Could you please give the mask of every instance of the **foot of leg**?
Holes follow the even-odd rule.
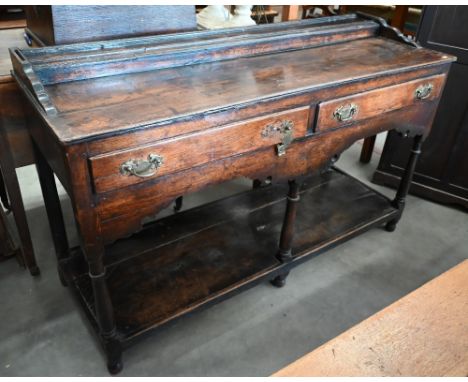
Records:
[[[58,275],[59,277],[59,279],[61,283],[64,287],[68,287],[68,283],[63,273],[63,272],[59,265],[57,268]]]
[[[274,286],[278,288],[280,288],[284,286],[286,282],[286,279],[289,274],[289,271],[275,277],[274,279],[270,280],[270,283]]]
[[[29,267],[29,271],[32,276],[39,276],[40,274],[40,270],[38,266],[36,265],[32,265],[34,266]]]
[[[385,230],[389,232],[394,232],[396,228],[397,222],[397,220],[392,220],[388,222],[387,222],[385,226]]]
[[[121,372],[123,368],[123,364],[121,359],[114,359],[110,360],[109,358],[107,365],[108,370],[110,374],[115,375]]]
[[[119,341],[115,339],[109,339],[106,344],[107,362],[107,366],[109,373],[113,375],[117,374],[121,372],[123,368],[122,355],[122,350],[121,345]]]
[[[107,363],[107,367],[110,374],[115,375],[121,372],[123,368],[123,363],[120,355],[119,357],[109,358]]]

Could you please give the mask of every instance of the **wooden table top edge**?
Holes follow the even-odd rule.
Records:
[[[462,313],[458,316],[468,317],[468,258],[409,293],[371,316],[348,329],[336,337],[330,340],[281,369],[274,373],[272,377],[347,376],[406,376],[406,374],[393,373],[383,370],[377,370],[374,375],[364,368],[371,365],[357,364],[354,356],[359,354],[347,354],[342,366],[347,366],[347,361],[354,364],[356,370],[349,369],[349,374],[344,373],[339,367],[318,365],[315,361],[329,359],[337,360],[337,345],[341,342],[349,343],[355,340],[355,333],[362,328],[385,324],[388,316],[399,310],[403,310],[409,306],[413,305],[420,308],[423,304],[417,303],[418,296],[427,293],[433,289],[443,286],[447,287],[446,294],[456,295],[458,289],[458,301],[466,302],[461,304]],[[466,349],[464,359],[454,360],[451,368],[438,374],[430,374],[426,376],[468,376],[468,331],[464,331],[465,334],[460,336],[461,348]],[[458,323],[463,327],[468,327],[468,319],[464,322]],[[401,354],[408,354],[402,349],[397,348],[392,350],[396,353],[401,349]],[[403,328],[392,340],[402,335],[404,328],[404,323]],[[370,346],[368,348],[370,352],[376,351]],[[379,356],[384,359],[385,355],[380,352]],[[329,352],[332,356],[322,356]],[[411,356],[404,361],[409,362]],[[393,347],[399,346],[392,342]],[[362,374],[355,373],[362,370]],[[362,362],[365,357],[361,355]],[[448,284],[453,283],[452,288]],[[416,353],[418,349],[412,349]],[[381,359],[382,364],[386,361]]]

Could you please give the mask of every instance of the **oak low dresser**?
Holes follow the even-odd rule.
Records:
[[[40,180],[58,257],[60,278],[76,295],[102,343],[111,374],[122,370],[122,350],[152,330],[269,278],[275,286],[282,286],[291,268],[377,225],[394,230],[403,210],[408,187],[423,140],[428,134],[453,57],[419,47],[380,19],[358,14],[316,19],[251,27],[29,49],[10,49],[15,78],[41,123],[31,124],[30,132],[35,146]],[[338,155],[359,139],[393,129],[414,140],[404,177],[393,201],[332,166]],[[158,212],[186,194],[241,176],[256,180],[252,190],[155,220]],[[69,248],[54,181],[54,172],[70,196],[81,241],[80,248]]]

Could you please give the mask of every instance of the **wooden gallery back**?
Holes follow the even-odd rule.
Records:
[[[217,31],[203,31],[31,49],[10,49],[15,78],[35,112],[37,121],[29,130],[36,148],[39,174],[57,252],[61,279],[78,297],[106,352],[109,371],[115,373],[122,369],[122,350],[137,338],[173,320],[270,278],[275,286],[283,286],[291,268],[371,228],[382,225],[392,232],[402,214],[406,195],[422,142],[428,134],[453,57],[419,47],[380,19],[359,14]],[[356,141],[386,130],[395,130],[414,142],[396,197],[392,201],[333,166],[338,155]],[[158,220],[150,220],[162,209],[188,193],[239,177],[255,179],[254,189]],[[69,249],[53,176],[57,176],[71,198],[82,246]]]

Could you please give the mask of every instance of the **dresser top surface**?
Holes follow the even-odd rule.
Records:
[[[415,50],[405,45],[379,38],[354,41],[344,44],[248,58],[145,72],[120,75],[51,85],[46,88],[59,113],[58,119],[61,123],[56,124],[57,132],[64,140],[83,138],[87,136],[179,117],[252,101],[319,87],[387,73],[409,67],[425,65],[440,61],[440,55],[427,50]]]
[[[373,27],[370,22],[360,22],[355,28],[356,38],[327,45],[320,44],[301,49],[276,51],[224,60],[212,60],[208,62],[197,63],[197,58],[191,59],[190,64],[142,71],[134,70],[112,75],[93,76],[63,81],[54,80],[48,72],[43,77],[43,89],[48,98],[48,102],[55,108],[53,115],[46,117],[48,123],[61,142],[69,142],[91,139],[97,136],[112,135],[143,127],[257,101],[343,83],[366,79],[451,61],[450,57],[430,50],[419,48],[376,35],[360,37],[359,33]],[[67,57],[79,55],[79,53],[67,53]],[[79,68],[70,75],[80,75]],[[346,20],[345,27],[353,24]],[[108,54],[115,55],[115,49]]]

